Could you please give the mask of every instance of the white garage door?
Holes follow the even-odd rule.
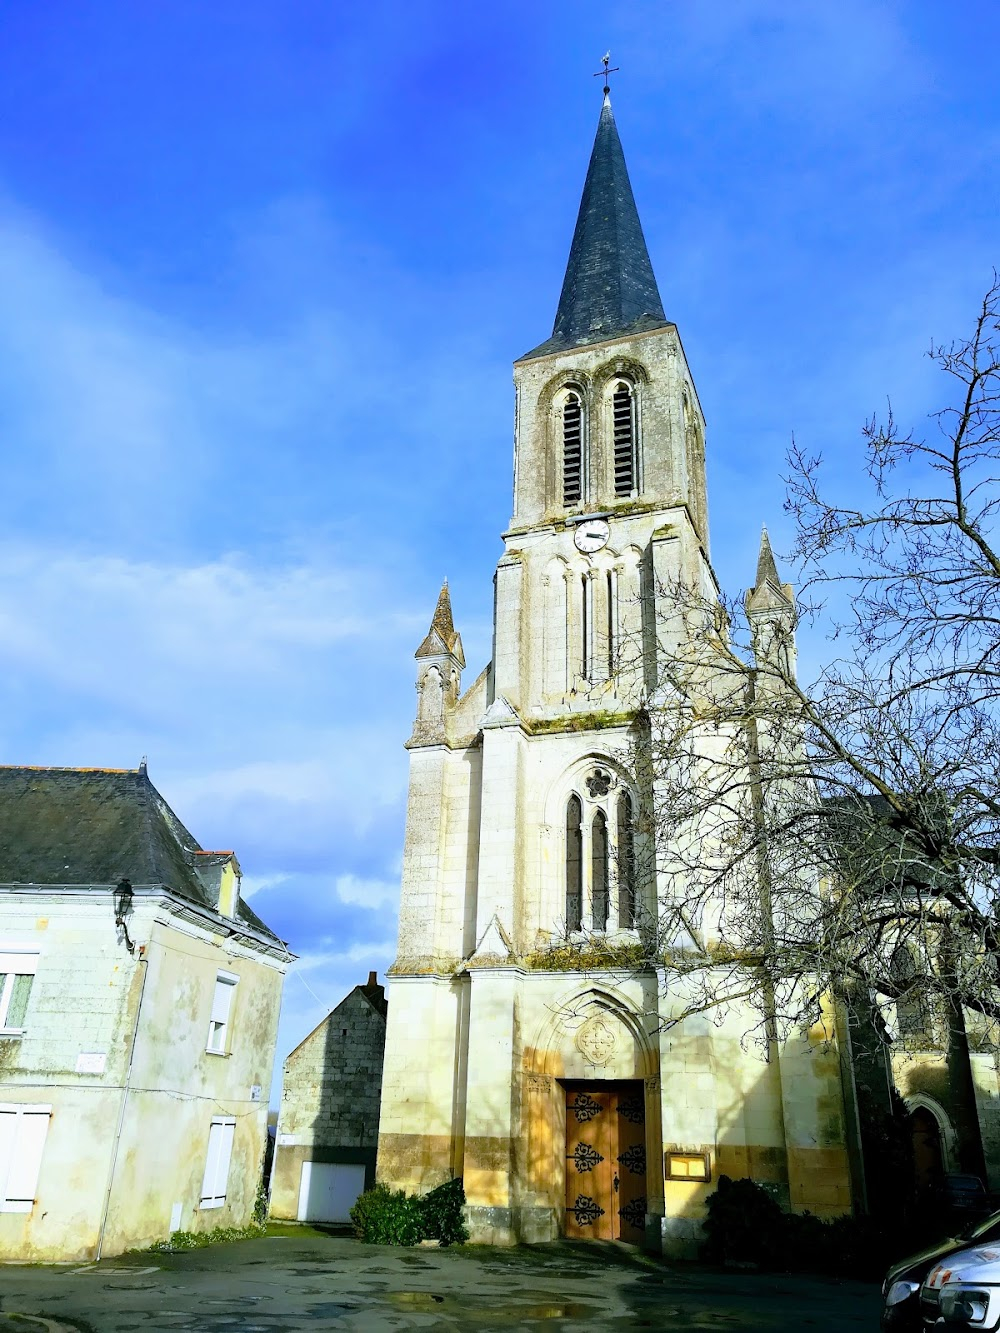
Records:
[[[350,1209],[364,1189],[365,1165],[321,1163],[306,1161],[302,1162],[297,1220],[320,1222],[348,1223]]]

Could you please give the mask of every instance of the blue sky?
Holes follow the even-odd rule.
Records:
[[[612,48],[616,116],[667,315],[678,323],[706,412],[713,560],[730,593],[751,581],[761,521],[787,546],[780,473],[791,436],[825,457],[834,491],[857,493],[862,422],[891,398],[899,420],[921,422],[943,391],[924,354],[931,341],[963,334],[999,260],[1000,99],[993,69],[1000,18],[995,4],[767,2],[409,4],[378,0],[363,6],[307,0],[98,0],[0,6],[0,761],[132,767],[147,753],[152,779],[205,846],[236,847],[254,906],[302,957],[286,985],[282,1056],[356,983],[392,960],[415,650],[447,573],[473,679],[488,656],[492,571],[510,510],[513,359],[549,334],[600,104],[599,57]],[[799,647],[807,671],[825,651],[819,628]]]

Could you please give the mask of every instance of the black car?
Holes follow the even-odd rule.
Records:
[[[894,1264],[889,1270],[882,1285],[883,1304],[881,1326],[884,1333],[919,1333],[922,1327],[919,1300],[920,1285],[933,1267],[946,1256],[979,1243],[1000,1241],[1000,1211],[982,1219],[976,1218],[965,1226],[952,1228],[956,1234],[942,1238],[927,1248]]]

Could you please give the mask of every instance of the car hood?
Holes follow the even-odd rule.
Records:
[[[925,1285],[932,1289],[954,1282],[972,1282],[990,1284],[1000,1284],[1000,1243],[985,1244],[957,1251],[935,1266],[929,1275]]]
[[[923,1277],[935,1260],[954,1253],[962,1248],[964,1243],[961,1239],[946,1236],[925,1249],[898,1261],[889,1268],[886,1278],[886,1285],[906,1277],[911,1273],[915,1273]]]

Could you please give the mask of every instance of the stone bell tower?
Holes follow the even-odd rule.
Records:
[[[463,695],[458,682],[464,661],[445,588],[417,657],[418,710],[413,732],[397,958],[392,966],[378,1161],[380,1180],[419,1191],[457,1174],[464,1179],[472,1239],[499,1243],[569,1236],[623,1239],[679,1253],[691,1245],[714,1175],[749,1161],[788,1198],[791,1178],[780,1075],[741,1049],[748,1024],[738,1015],[721,1028],[697,1015],[681,1021],[661,968],[627,966],[662,891],[641,819],[652,799],[634,770],[648,701],[678,632],[671,604],[680,586],[711,599],[718,595],[709,560],[704,418],[676,326],[666,318],[636,208],[611,105],[605,95],[551,337],[516,361],[514,509],[495,576],[493,659]],[[806,1096],[822,1106],[824,1157],[808,1206],[819,1212],[842,1210],[842,1143],[830,1108],[840,1095],[836,1061]],[[795,1113],[808,1140],[820,1110]]]

